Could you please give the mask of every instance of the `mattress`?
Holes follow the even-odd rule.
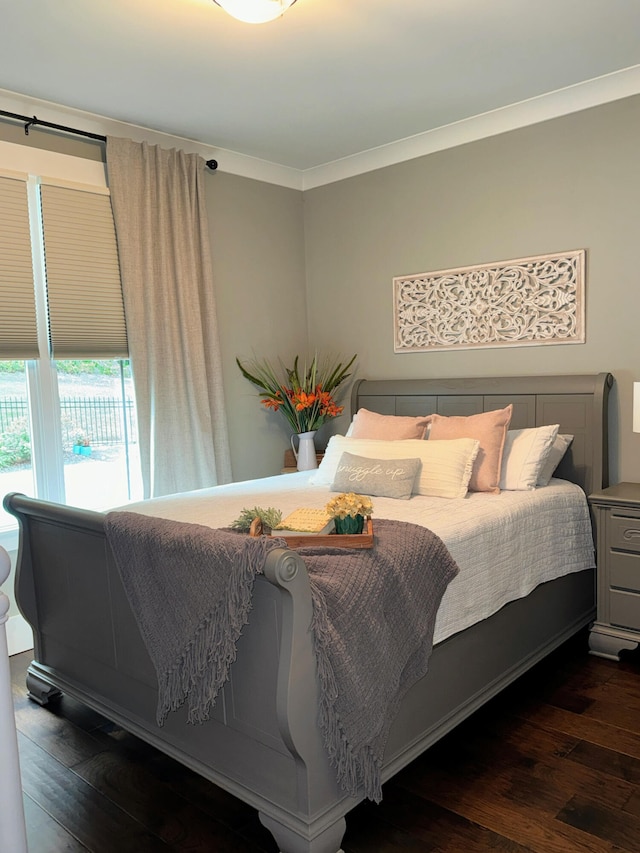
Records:
[[[409,501],[375,497],[373,520],[384,517],[427,526],[444,541],[460,569],[458,576],[450,583],[439,609],[435,627],[434,644],[494,614],[508,602],[526,596],[539,584],[567,574],[593,568],[595,564],[594,546],[588,506],[583,490],[573,483],[553,478],[549,485],[532,491],[504,491],[499,494],[469,493],[462,500],[414,495]],[[313,472],[297,472],[261,479],[241,482],[128,504],[119,509],[215,527],[228,527],[245,507],[276,507],[285,515],[300,507],[323,507],[334,494],[327,486],[308,483]]]

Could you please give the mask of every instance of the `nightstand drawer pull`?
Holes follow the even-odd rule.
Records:
[[[626,517],[612,516],[610,519],[610,543],[611,547],[620,549],[640,552],[640,527],[637,522]]]

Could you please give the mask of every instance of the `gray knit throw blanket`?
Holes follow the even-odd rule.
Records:
[[[255,575],[262,572],[267,553],[271,548],[284,545],[283,541],[264,537],[254,538],[201,525],[175,521],[124,511],[115,511],[106,514],[105,529],[125,591],[158,677],[157,723],[162,725],[170,711],[177,710],[186,700],[190,724],[205,721],[220,689],[227,680],[229,669],[236,656],[236,643],[248,619]]]
[[[370,550],[323,549],[313,548],[299,551],[309,568],[314,608],[313,628],[321,690],[320,721],[326,746],[342,787],[353,796],[362,785],[366,797],[378,802],[382,799],[380,773],[388,734],[402,698],[410,687],[427,672],[438,608],[448,584],[460,571],[442,540],[429,530],[418,525],[390,520],[374,520],[375,547]]]
[[[362,788],[366,797],[378,802],[382,799],[380,774],[388,732],[405,692],[427,672],[437,611],[447,586],[459,570],[442,541],[429,530],[413,524],[388,520],[375,520],[375,548],[368,550],[311,547],[300,550],[309,571],[314,613],[312,626],[321,691],[319,717],[323,738],[340,786],[353,796]],[[161,725],[168,713],[187,701],[190,722],[204,721],[235,657],[236,644],[251,607],[251,593],[256,572],[261,572],[268,550],[284,543],[264,536],[256,539],[221,530],[124,512],[112,512],[106,516],[106,531],[127,594],[159,678],[158,721]]]

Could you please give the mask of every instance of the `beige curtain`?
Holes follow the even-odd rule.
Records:
[[[107,138],[107,165],[120,262],[130,355],[135,388],[145,498],[216,485],[231,480],[230,459],[224,401],[204,184],[205,161],[199,156],[124,139]]]

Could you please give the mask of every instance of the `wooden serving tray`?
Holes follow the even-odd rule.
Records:
[[[373,523],[371,517],[367,517],[365,521],[365,528],[362,534],[339,534],[333,533],[321,535],[308,534],[292,535],[279,535],[277,531],[272,532],[272,536],[284,539],[292,550],[310,547],[340,547],[354,549],[371,549],[374,545]],[[255,537],[263,535],[263,528],[262,521],[256,517],[251,524],[250,535]]]

